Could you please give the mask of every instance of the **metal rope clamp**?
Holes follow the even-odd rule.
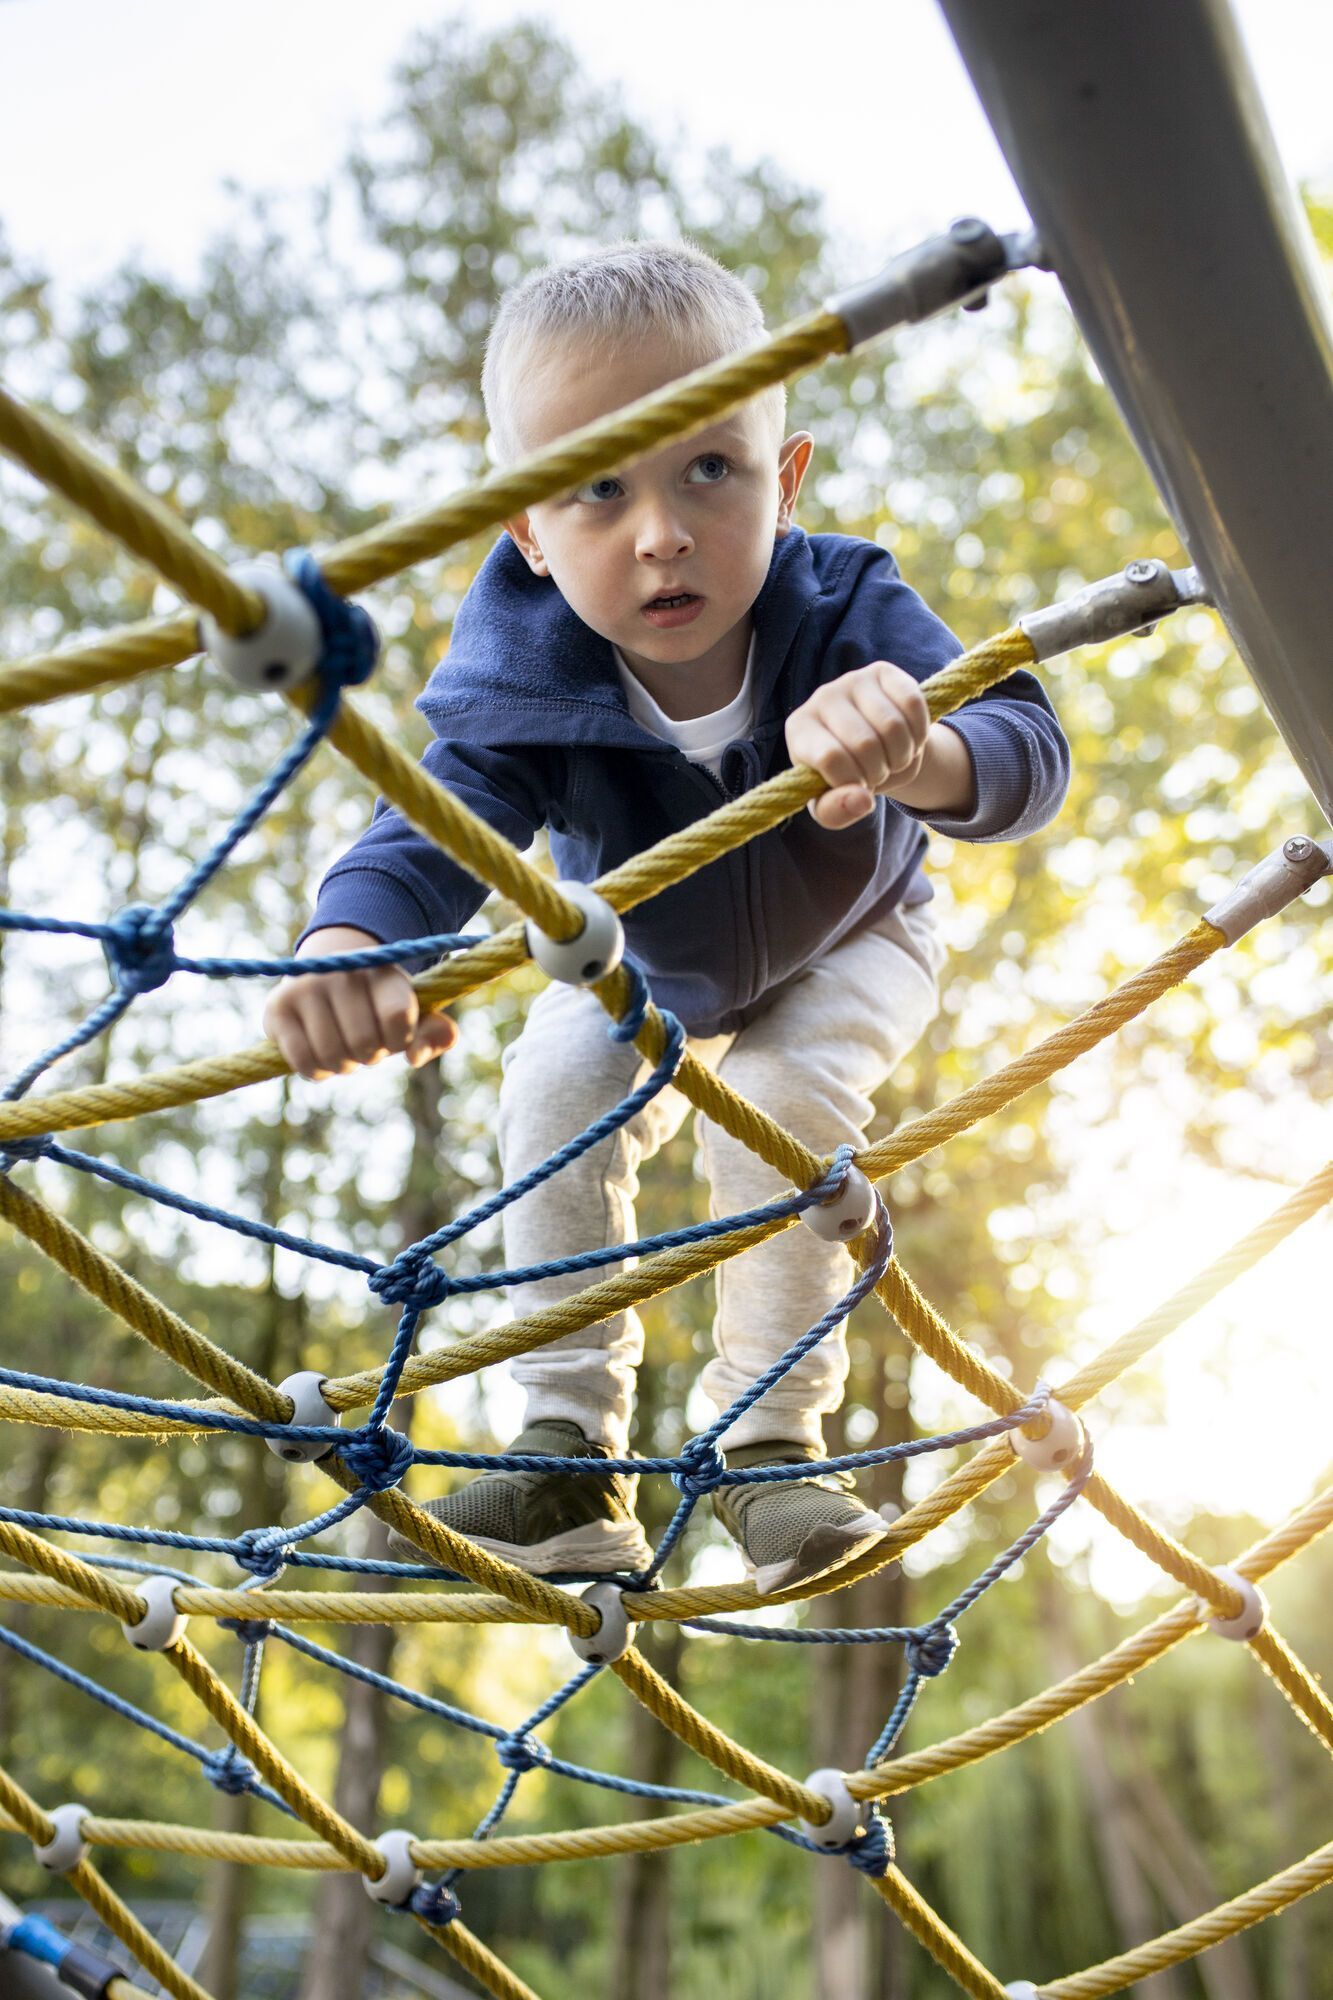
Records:
[[[210,613],[201,614],[199,623],[202,646],[233,680],[243,687],[261,690],[284,690],[312,677],[325,647],[319,617],[306,596],[276,563],[255,562],[240,564],[231,570],[232,580],[262,597],[266,615],[254,632],[238,635],[225,633]]]
[[[624,950],[624,932],[619,916],[609,903],[587,884],[571,881],[558,883],[559,892],[582,911],[585,922],[572,940],[556,940],[529,921],[525,923],[526,948],[534,960],[553,980],[577,986],[593,985],[618,967]]]
[[[145,1607],[142,1617],[134,1624],[122,1623],[121,1630],[126,1639],[138,1650],[165,1651],[177,1644],[184,1635],[188,1624],[188,1615],[180,1612],[175,1601],[176,1580],[166,1575],[154,1575],[146,1578],[137,1588]]]
[[[82,1831],[87,1810],[79,1804],[69,1803],[52,1809],[48,1815],[54,1827],[52,1838],[44,1844],[33,1843],[34,1858],[42,1868],[53,1874],[65,1874],[77,1867],[86,1857],[88,1847]]]

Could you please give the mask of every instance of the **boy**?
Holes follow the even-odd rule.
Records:
[[[700,434],[511,519],[459,609],[448,654],[418,703],[437,734],[423,761],[436,777],[520,848],[545,824],[560,877],[588,881],[794,762],[814,767],[830,785],[809,810],[628,914],[625,940],[660,1002],[681,1017],[695,1055],[818,1152],[861,1143],[878,1087],[936,1013],[939,954],[922,867],[926,823],[958,839],[1016,838],[1052,818],[1068,784],[1068,748],[1037,681],[1022,673],[941,724],[932,724],[918,683],[960,650],[877,545],[839,536],[806,537],[792,519],[813,444],[808,432],[783,437],[784,391],[775,388]],[[482,384],[497,456],[506,463],[764,335],[759,305],[737,278],[692,248],[629,242],[534,274],[503,299],[488,345]],[[629,1092],[643,1066],[588,991],[554,983],[540,994],[506,1060],[498,1129],[503,1177],[508,1184]],[[447,1524],[530,1571],[619,1572],[649,1560],[628,1476],[495,1471],[429,1506]],[[463,927],[483,888],[383,806],[361,841],[329,871],[299,951],[323,954]],[[719,1268],[715,1352],[702,1386],[723,1408],[826,1311],[851,1280],[847,1251],[795,1228]],[[444,1015],[421,1020],[405,973],[386,969],[284,981],[264,1023],[293,1069],[316,1078],[402,1050],[418,1065],[450,1046],[456,1030]],[[529,1404],[514,1451],[551,1456],[624,1456],[642,1327],[632,1311],[555,1341],[514,1364]],[[625,1129],[504,1211],[505,1263],[514,1268],[633,1238],[637,1167],[679,1127],[689,1105],[668,1088]],[[713,1503],[763,1592],[777,1590],[836,1565],[886,1531],[842,1476],[719,1489]],[[821,1414],[838,1406],[848,1365],[842,1331],[822,1343],[725,1434],[729,1466],[822,1458]],[[698,1129],[715,1217],[772,1200],[780,1177],[703,1117]],[[510,1288],[519,1314],[566,1296],[586,1281],[574,1275]]]

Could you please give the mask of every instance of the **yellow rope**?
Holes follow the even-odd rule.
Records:
[[[1282,1691],[1295,1711],[1329,1750],[1333,1752],[1333,1705],[1309,1672],[1272,1627],[1266,1625],[1256,1637],[1248,1642],[1250,1649]]]
[[[222,562],[191,534],[178,517],[130,479],[98,457],[58,420],[37,412],[0,388],[0,448],[97,522],[130,551],[152,566],[190,602],[211,613],[226,632],[237,634],[252,631],[263,619],[264,605],[258,594],[235,583]]]
[[[1333,1845],[1332,1841],[1293,1866],[1190,1923],[1100,1965],[1039,1986],[1040,2000],[1093,2000],[1122,1991],[1135,1982],[1185,1960],[1280,1911],[1333,1879]]]
[[[63,1877],[90,1906],[110,1932],[119,1938],[174,2000],[210,2000],[210,1996],[194,1980],[182,1972],[85,1858]],[[15,1827],[36,1844],[45,1845],[55,1836],[55,1826],[47,1814],[4,1770],[0,1768],[0,1808]]]
[[[895,1867],[891,1866],[882,1878],[870,1878],[870,1885],[962,1990],[974,2000],[1006,2000],[1005,1989],[974,1956]]]
[[[708,366],[469,487],[439,507],[376,528],[337,545],[320,560],[325,577],[334,589],[347,596],[427,559],[610,466],[625,465],[668,440],[697,432],[749,397],[847,348],[846,330],[836,315],[820,311],[779,332],[757,349]],[[116,635],[14,664],[0,680],[0,712],[95,687],[180,661],[198,649],[193,620],[139,628],[130,642]],[[75,439],[66,439],[70,453],[89,465],[90,500],[127,517],[141,507],[138,532],[152,540],[152,516],[165,513],[164,537],[184,536],[189,547],[198,547],[174,519],[135,487],[113,499],[102,491],[102,481],[119,480]],[[241,592],[229,618],[218,618],[227,630],[257,620],[261,607]],[[213,611],[204,577],[201,589],[185,591],[194,603]],[[229,591],[238,591],[223,571]]]
[[[136,679],[147,673],[179,664],[198,650],[197,620],[187,614],[168,619],[122,625],[100,640],[86,641],[68,650],[39,654],[0,669],[0,715],[18,712],[43,703]]]
[[[247,1414],[274,1422],[287,1422],[292,1414],[292,1401],[165,1307],[102,1252],[43,1203],[18,1187],[8,1175],[0,1175],[0,1214],[64,1269],[84,1291],[106,1306],[150,1344],[210,1388],[244,1408]]]

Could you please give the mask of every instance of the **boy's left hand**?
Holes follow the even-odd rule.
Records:
[[[888,662],[878,661],[828,682],[787,718],[786,741],[793,763],[814,768],[831,787],[808,807],[819,824],[833,831],[850,825],[873,811],[876,795],[900,796],[919,791],[932,757],[951,760],[956,749],[967,763],[967,754],[954,733],[933,724],[919,683],[910,673]],[[937,742],[942,734],[951,740],[944,745]]]

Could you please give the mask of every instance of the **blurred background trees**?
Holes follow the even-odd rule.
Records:
[[[499,294],[536,263],[623,235],[690,235],[747,277],[774,326],[869,267],[871,248],[829,241],[817,193],[720,150],[686,158],[582,81],[569,50],[539,23],[494,37],[465,19],[418,38],[401,65],[396,110],[300,223],[251,202],[188,286],[133,266],[82,298],[61,298],[18,249],[0,257],[0,358],[12,386],[61,412],[226,554],[330,541],[483,471],[480,346]],[[1106,1274],[1167,1186],[1244,1185],[1256,1218],[1318,1161],[1310,1133],[1329,1092],[1327,893],[1316,892],[1069,1075],[895,1178],[888,1191],[903,1261],[952,1323],[1024,1385],[1108,1336]],[[1256,857],[1318,817],[1215,618],[1196,612],[1112,650],[1059,662],[1050,686],[1074,749],[1074,790],[1055,827],[1015,848],[933,844],[932,871],[953,953],[941,1019],[883,1096],[879,1130],[957,1093],[1145,963]],[[1321,1753],[1245,1657],[1192,1645],[1064,1730],[894,1804],[904,1868],[1002,1977],[1048,1978],[1176,1923],[1297,1858],[1324,1820]],[[874,348],[794,385],[791,418],[818,440],[803,525],[876,537],[966,643],[1140,554],[1183,557],[1144,472],[1048,285],[1006,287],[985,315]],[[706,1985],[716,2000],[780,1993],[928,2000],[940,1978],[853,1877],[758,1837],[657,1858],[475,1875],[463,1884],[467,1919],[541,1991],[666,2000]],[[500,1056],[533,987],[526,975],[463,1006],[461,1047],[427,1077],[388,1067],[332,1087],[278,1086],[93,1134],[89,1149],[185,1191],[326,1240],[384,1256],[496,1184],[492,1135]],[[0,902],[91,919],[167,892],[291,739],[290,713],[240,695],[200,664],[13,720],[0,747]],[[227,1239],[98,1183],[26,1166],[31,1184],[176,1309],[274,1380],[301,1365],[343,1374],[382,1358],[391,1326],[383,1309],[330,1271]],[[304,1772],[359,1820],[462,1835],[491,1804],[501,1775],[487,1746],[271,1646],[260,1716]],[[1105,1569],[1105,1547],[1079,1515],[968,1616],[956,1665],[922,1697],[909,1748],[965,1727],[1068,1671],[1158,1608],[1158,1585]],[[315,1482],[235,1437],[163,1449],[15,1429],[0,1465],[3,1505],[221,1533],[313,1510]],[[860,1762],[894,1702],[897,1649],[765,1647],[653,1630],[653,1663],[722,1726],[788,1770]],[[44,1801],[76,1796],[98,1811],[281,1830],[266,1809],[206,1794],[192,1762],[138,1743],[76,1693],[0,1655],[0,1754]],[[171,596],[20,475],[0,467],[0,655],[169,608]],[[321,873],[367,816],[361,783],[325,756],[288,792],[181,926],[186,951],[281,951],[298,931]],[[185,1384],[18,1242],[0,1238],[8,1362],[147,1394],[181,1394]],[[551,1634],[420,1628],[345,1643],[365,1663],[508,1724],[533,1707],[565,1672]],[[218,1872],[206,1892],[222,1920],[207,1974],[220,1997],[242,1991],[233,1943],[246,1910],[292,1910],[310,1930],[302,2000],[360,1996],[373,1914],[356,1881]],[[809,1608],[810,1621],[885,1625],[928,1617],[1033,1518],[1033,1481],[1013,1473],[893,1575]],[[242,1046],[258,1038],[259,992],[176,980],[60,1071],[68,1086]],[[485,539],[386,585],[372,603],[386,646],[364,706],[409,747],[425,741],[411,701],[440,656]],[[1314,2000],[1333,1993],[1333,1919],[1318,1901],[1142,1991],[1154,2000]],[[1112,1392],[1100,1436],[1147,1438],[1147,1505],[1210,1561],[1235,1552],[1265,1515],[1242,1463],[1224,1503],[1201,1504],[1170,1471],[1180,1412],[1151,1368]],[[875,1307],[852,1324],[853,1379],[829,1444],[850,1450],[976,1419]],[[84,947],[0,936],[6,1076],[98,1001],[106,972]],[[669,1453],[698,1425],[688,1406],[712,1317],[706,1285],[654,1304],[634,1444]],[[665,1783],[715,1783],[611,1685],[597,1685],[551,1727],[561,1755]],[[188,1697],[98,1621],[8,1606],[3,1622],[195,1735]],[[488,1378],[417,1399],[414,1434],[426,1444],[488,1446],[509,1433],[513,1394]],[[1273,1323],[1224,1324],[1218,1377],[1261,1337],[1272,1344],[1272,1412],[1315,1358],[1296,1298],[1281,1294]],[[537,1773],[522,1785],[505,1830],[585,1824],[635,1807]],[[1317,1551],[1273,1586],[1279,1625],[1318,1664],[1329,1561]],[[704,1213],[687,1131],[645,1180],[644,1223],[666,1229]],[[98,1858],[125,1895],[205,1895],[193,1863],[108,1852]],[[700,1509],[675,1574],[733,1575],[734,1557]],[[1226,1244],[1183,1196],[1173,1285]],[[440,1342],[504,1313],[483,1294],[436,1312],[426,1339]],[[917,1498],[953,1460],[877,1475],[876,1501]],[[39,1885],[17,1844],[2,1847],[0,1881],[19,1898]],[[479,1230],[457,1267],[495,1266],[497,1236]],[[234,1677],[237,1641],[207,1633],[209,1653]],[[674,1495],[648,1487],[644,1514],[660,1529]],[[376,1552],[359,1523],[340,1546]]]

